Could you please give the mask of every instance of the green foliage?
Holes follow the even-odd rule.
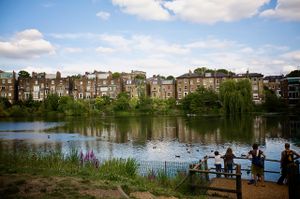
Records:
[[[214,72],[214,70],[206,68],[207,67],[199,67],[201,68],[197,68],[194,70],[194,74],[195,73],[202,75],[208,72]]]
[[[0,106],[2,106],[2,108],[6,109],[11,107],[11,104],[8,99],[4,97],[0,97]]]
[[[45,100],[44,101],[44,105],[46,109],[46,110],[51,111],[56,111],[58,110],[59,102],[59,96],[56,94],[49,94]]]
[[[246,112],[250,112],[252,109],[253,104],[252,101],[252,91],[251,84],[249,80],[245,79],[246,80],[241,80],[237,82],[233,80],[227,80],[223,82],[220,86],[220,93],[219,93],[223,108],[225,113],[228,114],[238,114]]]
[[[117,111],[128,111],[130,108],[130,99],[128,93],[123,92],[121,93],[117,96],[117,98],[114,102],[114,110]]]
[[[22,78],[29,78],[30,76],[30,75],[27,71],[21,70],[20,72],[19,70],[18,76]]]
[[[150,97],[143,95],[142,94],[139,98],[138,103],[136,107],[139,111],[146,114],[154,112],[153,111],[153,101]]]
[[[132,178],[136,177],[137,173],[138,166],[136,160],[129,158],[127,159],[116,159],[108,160],[99,168],[99,172],[106,178],[110,180],[117,180],[121,177],[119,176],[134,177]]]
[[[169,76],[165,79],[170,80],[175,80],[175,77],[170,75],[171,76]]]
[[[286,77],[300,77],[300,70],[295,70],[293,71],[291,71],[288,75],[287,73]]]
[[[185,112],[188,113],[196,114],[211,113],[216,113],[220,107],[218,96],[213,90],[204,88],[205,87],[199,87],[196,91],[196,92],[188,94],[186,97],[181,100],[182,107]]]
[[[112,78],[115,79],[120,78],[121,75],[119,74],[121,73],[115,72],[112,74]]]
[[[279,98],[276,95],[273,91],[268,89],[269,88],[265,88],[264,93],[265,91],[265,101],[263,105],[266,111],[271,112],[279,112],[287,109],[287,108],[284,102]]]
[[[135,76],[135,79],[145,80],[147,78],[143,75],[138,74],[138,75]]]

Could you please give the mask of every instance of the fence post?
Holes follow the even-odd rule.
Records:
[[[296,161],[295,164],[292,164],[288,165],[288,171],[289,169],[288,176],[288,183],[289,199],[294,199],[299,198],[296,196],[299,196],[299,163],[300,162]]]
[[[165,160],[164,168],[165,176],[167,176],[167,167],[166,162]]]
[[[241,176],[241,165],[239,164],[237,164],[236,169],[236,175],[237,173],[236,180],[236,187],[237,199],[242,199],[242,191]]]
[[[189,175],[188,173],[189,177],[189,181],[191,192],[194,192],[195,188],[194,181],[193,183],[194,179],[194,176],[195,172],[190,170],[189,170]],[[190,165],[189,168],[192,169],[193,167],[193,165]]]
[[[204,158],[204,168],[207,172],[208,171],[208,167],[207,158]],[[207,173],[205,174],[206,180],[207,181],[209,181],[209,174]]]

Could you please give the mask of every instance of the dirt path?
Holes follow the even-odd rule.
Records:
[[[123,191],[121,187],[114,184],[108,181],[94,180],[89,180],[80,178],[72,177],[47,177],[37,176],[22,174],[14,174],[12,175],[0,175],[0,194],[1,198],[31,198],[35,199],[44,198],[86,198],[103,198],[107,199],[112,198],[116,199],[121,198],[149,199],[176,199],[176,197],[155,196],[149,192],[133,192],[128,195]]]
[[[25,175],[4,175],[0,176],[0,193],[1,197],[6,198],[124,198],[124,196],[118,191],[116,186],[105,184],[108,182],[102,181],[92,181],[79,178],[69,177],[50,177],[32,176],[23,174]]]
[[[277,185],[276,183],[272,182],[265,182],[265,187],[263,187],[258,182],[258,186],[250,185],[248,185],[248,181],[246,180],[242,180],[242,198],[245,199],[288,199],[288,187],[284,185]],[[231,179],[221,178],[216,178],[212,180],[211,186],[214,187],[219,187],[231,189],[235,189],[235,180]],[[208,193],[213,195],[217,193],[219,195],[230,198],[236,198],[236,194],[223,192],[213,191],[209,191]]]

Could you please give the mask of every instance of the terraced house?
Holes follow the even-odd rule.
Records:
[[[198,87],[202,86],[207,89],[211,89],[217,92],[219,91],[219,87],[221,83],[225,80],[229,78],[229,75],[221,73],[208,73],[200,74],[194,73],[190,72],[180,76],[176,78],[177,97],[175,98],[179,99],[183,98],[190,93],[192,93],[196,91]]]
[[[149,83],[150,97],[153,98],[166,99],[171,98],[175,98],[175,82],[173,79],[167,80],[159,76],[154,76],[151,78],[147,79],[148,85]]]
[[[72,94],[75,100],[76,99],[87,99],[99,97],[104,96],[108,96],[114,99],[121,92],[122,88],[122,84],[120,76],[113,76],[112,72],[101,72],[95,71],[92,73],[86,73],[82,76],[72,77],[73,83],[73,87]]]
[[[45,99],[46,99],[49,94],[56,94],[59,96],[68,96],[70,95],[71,85],[70,78],[68,77],[62,78],[60,71],[55,74],[37,73],[33,72],[31,77],[18,77],[18,96],[20,100],[28,100],[31,96],[33,100],[37,101],[41,101]]]
[[[146,79],[146,73],[142,71],[131,71],[131,73],[122,73],[121,76],[123,83],[123,91],[128,93],[129,97],[132,98],[137,98],[144,95],[148,96],[148,91]]]
[[[18,98],[17,93],[17,84],[16,75],[14,71],[12,72],[5,72],[0,70],[0,96],[8,99],[10,103],[11,103],[15,102]]]

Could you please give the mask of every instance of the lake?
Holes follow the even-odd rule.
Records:
[[[206,155],[212,155],[215,150],[219,151],[223,155],[227,148],[231,147],[235,155],[239,157],[248,153],[253,143],[258,143],[268,159],[280,159],[280,154],[284,147],[284,142],[291,142],[291,148],[300,152],[300,116],[282,116],[271,115],[267,116],[245,116],[240,118],[210,117],[164,117],[160,116],[121,117],[87,118],[55,118],[49,119],[33,118],[24,118],[0,119],[0,150],[17,151],[25,148],[35,151],[41,151],[60,150],[66,153],[74,147],[84,153],[89,150],[93,150],[97,157],[101,160],[113,158],[134,158],[144,165],[148,164],[153,165],[161,165],[160,163],[166,161],[174,164],[187,165],[192,162],[197,162]],[[279,163],[266,162],[266,170],[279,170]],[[242,164],[242,168],[248,169],[251,163],[249,160],[236,160],[235,162]],[[278,174],[267,174],[265,179],[274,180],[278,179]],[[244,172],[242,177],[246,178],[251,177]],[[213,160],[210,160],[208,164],[213,165]]]

